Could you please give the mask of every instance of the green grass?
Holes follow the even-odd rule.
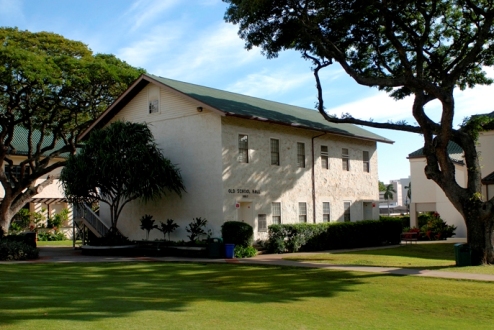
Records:
[[[494,287],[492,283],[360,273],[317,269],[266,267],[220,264],[148,263],[6,264],[0,265],[0,328],[5,329],[205,329],[464,329],[492,329]]]
[[[38,247],[51,246],[69,247],[73,246],[73,241],[71,240],[64,240],[62,241],[38,241],[36,242]]]
[[[472,273],[494,275],[494,265],[487,265],[464,267],[456,267],[454,248],[454,243],[438,243],[436,244],[414,244],[402,245],[392,248],[377,249],[356,251],[337,253],[324,253],[305,255],[287,255],[284,259],[291,260],[315,262],[338,265],[347,265],[406,268],[419,268],[453,272],[457,272]]]
[[[455,265],[455,257],[453,244],[442,244],[415,244],[403,245],[394,248],[390,248],[366,250],[338,253],[325,253],[306,255],[288,255],[284,259],[309,261],[340,265],[378,266],[387,267],[414,268],[431,268],[431,269],[448,267]]]

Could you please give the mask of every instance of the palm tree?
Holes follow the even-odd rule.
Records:
[[[386,190],[384,192],[384,196],[383,196],[386,201],[387,199],[388,211],[388,216],[390,216],[389,201],[389,199],[393,199],[394,197],[393,193],[397,192],[394,189],[393,184],[390,184],[386,186]]]

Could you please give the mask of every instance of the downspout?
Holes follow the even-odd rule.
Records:
[[[319,135],[312,137],[311,151],[312,151],[312,169],[311,173],[312,179],[312,201],[313,207],[312,205],[313,213],[313,222],[315,225],[316,221],[316,201],[315,180],[315,156],[314,143],[314,139],[320,137],[324,135],[326,135],[326,133],[324,133]]]

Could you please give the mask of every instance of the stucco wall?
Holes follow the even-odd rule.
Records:
[[[313,223],[312,178],[312,137],[322,134],[320,133],[279,125],[229,117],[224,117],[222,134],[223,146],[223,179],[224,217],[226,221],[241,221],[244,203],[251,203],[250,218],[248,222],[253,225],[257,237],[262,238],[266,235],[257,233],[257,220],[259,214],[266,214],[267,225],[271,225],[271,202],[280,202],[282,223],[299,223],[299,202],[305,202],[307,206],[307,222]],[[377,152],[375,142],[351,139],[328,134],[314,138],[316,203],[316,222],[322,222],[322,202],[330,202],[330,221],[343,221],[343,201],[351,201],[351,221],[364,220],[363,200],[369,202],[371,218],[378,219],[378,206],[372,207],[372,203],[378,200]],[[237,159],[239,134],[248,134],[249,163],[240,163]],[[280,143],[280,166],[271,165],[270,139],[278,139]],[[306,168],[298,168],[297,163],[297,141],[305,144]],[[342,171],[341,148],[349,148],[350,171]],[[321,165],[321,145],[328,146],[329,158],[329,169],[323,169]],[[363,172],[363,151],[368,151],[370,160],[370,173]]]
[[[417,226],[416,218],[417,216],[416,211],[435,211],[439,213],[442,219],[446,221],[450,225],[455,225],[457,228],[455,237],[466,237],[467,231],[463,218],[457,210],[453,206],[441,188],[433,181],[426,178],[424,171],[426,163],[424,158],[411,158],[410,165],[412,188],[412,206],[410,211],[411,215],[411,226]],[[459,185],[464,187],[466,183],[465,165],[455,164],[455,174],[456,180]]]
[[[149,114],[147,103],[147,88],[145,88],[123,109],[119,113],[113,120],[123,120],[148,123],[157,143],[164,155],[180,168],[187,192],[180,199],[176,194],[171,193],[163,199],[145,204],[139,200],[126,205],[117,225],[122,233],[132,239],[141,239],[145,238],[145,232],[140,229],[140,218],[145,214],[152,214],[157,224],[170,218],[176,221],[180,226],[171,236],[171,240],[186,239],[185,227],[196,217],[206,217],[215,237],[220,235],[219,229],[223,221],[221,192],[222,188],[221,175],[222,171],[221,158],[221,121],[219,116],[205,109],[200,113],[196,111],[197,105],[177,93],[161,88],[160,103],[160,113]],[[108,207],[103,204],[100,213],[102,218],[109,219]],[[149,239],[164,238],[160,231],[152,230]]]

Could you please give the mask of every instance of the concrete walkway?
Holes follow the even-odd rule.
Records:
[[[468,273],[450,272],[421,269],[400,268],[386,267],[352,266],[344,265],[331,265],[319,263],[285,260],[282,258],[287,254],[262,254],[252,258],[244,259],[218,259],[196,258],[160,257],[130,257],[108,256],[90,256],[82,255],[82,250],[75,250],[69,247],[40,247],[40,258],[32,261],[14,262],[17,263],[49,263],[58,262],[63,263],[86,262],[140,262],[144,261],[165,262],[187,262],[210,263],[221,263],[253,265],[272,265],[288,267],[300,267],[326,269],[387,274],[442,278],[464,280],[489,281],[494,283],[494,275],[474,274]],[[312,253],[294,253],[290,254],[291,257],[318,254],[322,252],[316,252]],[[1,262],[1,264],[8,264],[13,262]]]

